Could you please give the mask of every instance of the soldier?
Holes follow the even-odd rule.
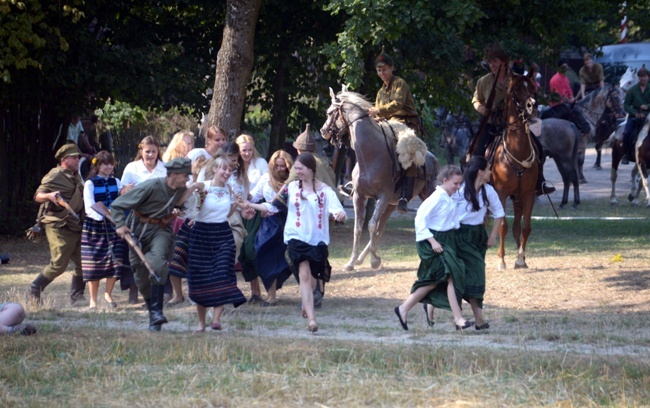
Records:
[[[175,239],[172,226],[175,215],[174,208],[181,208],[192,192],[203,187],[203,183],[194,183],[186,187],[191,171],[191,160],[186,158],[176,158],[165,164],[167,176],[147,180],[137,185],[131,190],[116,199],[111,206],[111,213],[116,225],[116,233],[121,237],[133,233],[139,240],[143,252],[156,274],[152,275],[133,249],[130,253],[130,260],[137,287],[145,300],[149,313],[149,330],[160,331],[162,325],[168,321],[163,314],[164,285],[168,275],[168,261],[174,249]],[[127,217],[127,210],[132,210]]]
[[[78,171],[80,152],[76,145],[71,142],[61,147],[55,154],[55,158],[59,161],[59,165],[44,176],[34,196],[34,201],[42,205],[43,215],[41,219],[50,248],[51,257],[50,262],[32,283],[30,287],[30,296],[40,304],[42,291],[56,278],[66,270],[71,259],[75,265],[71,285],[70,297],[72,306],[84,300],[85,282],[84,284],[81,262],[81,236],[84,213],[83,190],[83,184]]]

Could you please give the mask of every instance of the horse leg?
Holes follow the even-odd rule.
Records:
[[[573,168],[570,173],[570,183],[573,184],[574,196],[574,201],[573,208],[576,209],[580,203],[579,182],[578,178],[577,173]]]
[[[563,184],[564,184],[562,200],[560,205],[559,208],[562,209],[565,207],[568,202],[569,191],[571,183],[567,175],[565,174],[562,175]]]
[[[520,211],[524,212],[519,216],[523,215],[523,227],[521,230],[521,242],[519,246],[519,250],[517,259],[515,263],[515,269],[524,268],[528,268],[525,260],[526,252],[526,245],[532,229],[531,226],[531,217],[535,199],[533,195],[529,197],[525,199],[527,200],[521,204]]]
[[[356,264],[361,264],[367,255],[371,253],[371,268],[376,269],[381,265],[381,258],[376,255],[376,245],[383,232],[383,229],[390,213],[386,217],[385,215],[388,205],[388,200],[381,196],[377,201],[373,215],[368,224],[368,227],[370,238],[368,243],[359,256]]]
[[[507,218],[505,216],[501,226],[499,229],[499,233],[500,239],[499,246],[497,254],[499,261],[497,268],[498,272],[506,269],[505,256],[505,241],[508,230],[508,225]],[[505,199],[501,199],[504,210],[506,205],[505,203]]]
[[[647,167],[646,163],[642,164],[638,162],[637,161],[638,168],[639,166],[640,177],[646,194],[647,206],[650,207],[650,178]]]
[[[595,149],[597,154],[596,160],[593,166],[594,169],[598,170],[602,170],[601,163],[602,146],[603,142],[600,142],[595,145]]]
[[[581,135],[579,143],[578,152],[578,160],[579,182],[582,183],[587,183],[586,179],[583,172],[583,168],[585,159],[586,149],[586,135]]]
[[[617,180],[617,176],[618,168],[622,155],[620,145],[620,144],[617,140],[612,147],[612,165],[610,173],[610,178],[612,186],[610,196],[610,205],[617,205],[616,193],[615,186]]]
[[[345,271],[350,271],[354,270],[354,265],[358,263],[360,241],[362,233],[362,227],[365,216],[365,208],[366,198],[361,196],[356,192],[352,195],[355,215],[354,228],[354,235],[352,253],[349,262],[343,266]]]
[[[371,246],[369,241],[368,249],[370,256],[370,260],[371,268],[376,270],[380,267],[382,262],[381,258],[377,253],[377,246],[379,241],[383,235],[388,220],[396,208],[396,205],[388,205],[386,209],[380,216],[380,218],[375,230],[374,238]]]

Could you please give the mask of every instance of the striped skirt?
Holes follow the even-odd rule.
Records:
[[[188,253],[190,234],[192,228],[189,225],[189,219],[186,219],[178,231],[174,251],[174,253],[169,265],[169,273],[173,276],[180,278],[187,278],[188,262]]]
[[[237,278],[234,270],[236,249],[232,231],[228,222],[218,223],[208,223],[196,222],[190,232],[189,247],[188,278],[189,298],[203,307],[214,307],[232,303],[236,307],[246,302],[246,298],[237,286]]]
[[[120,278],[124,272],[129,268],[128,255],[128,244],[116,235],[114,225],[108,222],[94,220],[90,217],[86,217],[83,224],[81,243],[83,277],[85,281],[94,281],[106,278]]]

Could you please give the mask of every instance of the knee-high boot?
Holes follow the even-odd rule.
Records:
[[[151,298],[146,301],[149,309],[149,315],[150,319],[149,326],[149,330],[156,331],[160,331],[162,324],[169,322],[163,314],[164,292],[164,286],[158,285],[151,285]]]
[[[73,306],[79,302],[85,301],[84,293],[86,284],[83,279],[83,276],[79,276],[73,275],[71,283],[70,295],[71,303]]]
[[[404,176],[404,183],[401,196],[399,200],[397,209],[400,213],[404,214],[408,212],[408,202],[412,199],[415,177],[409,176]]]
[[[41,303],[41,293],[52,281],[47,278],[41,273],[37,277],[32,283],[29,288],[29,292],[31,296],[36,302]]]

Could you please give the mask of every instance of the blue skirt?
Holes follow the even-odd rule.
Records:
[[[218,223],[208,223],[196,222],[190,231],[189,248],[188,276],[189,298],[198,304],[205,307],[214,307],[232,303],[236,307],[246,302],[246,298],[237,286],[237,277],[234,269],[236,248],[231,228],[228,222]]]
[[[285,221],[285,217],[280,214],[263,218],[255,240],[255,248],[257,268],[258,273],[266,289],[270,288],[274,281],[276,281],[276,289],[280,289],[285,281],[291,276],[292,272],[286,259],[285,255],[287,248],[283,241],[283,234]]]
[[[191,228],[189,225],[189,218],[183,224],[177,234],[176,242],[172,259],[169,265],[169,273],[174,276],[180,278],[187,278],[188,264],[188,252]]]
[[[129,267],[128,256],[128,244],[116,235],[114,225],[108,222],[94,220],[90,217],[86,217],[83,224],[81,244],[83,277],[85,281],[95,281],[107,278],[120,278]]]

